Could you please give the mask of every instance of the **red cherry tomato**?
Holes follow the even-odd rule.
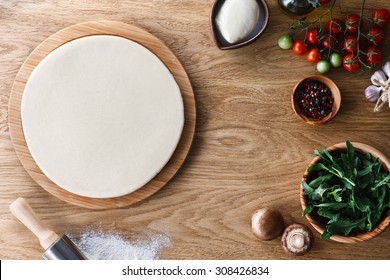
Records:
[[[296,40],[295,42],[294,40],[293,47],[293,51],[296,55],[300,56],[307,52],[307,46],[301,41],[300,40]]]
[[[316,63],[321,60],[320,54],[316,48],[313,48],[309,50],[306,56],[307,60],[312,63]]]
[[[373,45],[377,45],[381,44],[384,39],[384,34],[382,29],[378,26],[374,26],[374,27],[369,28],[367,35],[367,37],[369,41],[369,43]]]
[[[334,49],[336,45],[336,39],[334,37],[327,35],[322,39],[321,45],[326,49]]]
[[[344,57],[343,61],[343,65],[346,70],[350,72],[354,72],[358,70],[360,66],[360,63],[358,57],[352,54],[348,54]]]
[[[309,44],[313,45],[317,45],[318,43],[318,33],[316,29],[312,28],[307,31],[306,40]]]
[[[382,61],[382,53],[380,49],[376,46],[368,46],[365,51],[365,57],[366,61],[369,65],[374,66],[380,64]]]
[[[319,2],[321,6],[329,4],[331,0],[319,0]]]
[[[343,24],[339,19],[335,18],[333,18],[330,22],[329,20],[326,26],[326,29],[328,33],[334,36],[337,36],[341,34],[343,30]]]
[[[389,10],[384,8],[380,8],[375,10],[372,15],[372,19],[375,24],[381,26],[379,27],[384,27],[388,25],[390,21],[390,12]]]
[[[357,51],[357,36],[353,35],[347,36],[344,42],[344,49],[349,53],[356,53]]]
[[[345,22],[345,27],[347,32],[353,34],[358,32],[358,28],[360,17],[359,15],[355,14],[349,14],[346,19]],[[361,25],[362,25],[363,21],[361,21]]]

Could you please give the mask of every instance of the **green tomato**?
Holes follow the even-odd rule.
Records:
[[[293,40],[291,36],[287,34],[283,34],[285,35],[281,35],[278,40],[278,44],[281,49],[288,49],[292,48],[293,44]]]
[[[331,66],[330,62],[329,62],[325,60],[322,60],[317,63],[317,68],[318,72],[323,73],[325,73],[329,71],[331,67]]]
[[[330,63],[332,66],[332,67],[336,68],[341,66],[343,61],[343,59],[340,55],[336,53],[332,53],[329,58]]]

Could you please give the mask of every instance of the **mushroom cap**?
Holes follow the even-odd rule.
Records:
[[[314,241],[312,231],[306,226],[302,224],[292,224],[284,230],[281,240],[282,248],[287,252],[294,255],[303,255],[307,253],[311,249],[313,241]]]
[[[271,240],[277,237],[282,233],[284,226],[284,221],[282,216],[279,211],[267,208],[263,208],[254,212],[252,216],[251,225],[252,230],[255,236],[262,240]]]

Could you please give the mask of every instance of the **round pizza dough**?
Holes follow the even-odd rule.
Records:
[[[59,47],[44,58],[33,71],[27,82],[23,95],[21,109],[22,125],[27,145],[34,160],[45,175],[60,187],[77,195],[94,198],[110,198],[128,194],[140,188],[152,179],[167,163],[175,150],[180,139],[184,123],[184,108],[180,89],[171,73],[158,57],[144,47],[130,40],[118,36],[96,35],[74,40]]]

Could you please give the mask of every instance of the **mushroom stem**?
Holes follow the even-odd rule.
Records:
[[[311,231],[307,226],[300,224],[292,224],[284,230],[281,240],[282,246],[285,251],[291,254],[296,255],[303,255],[307,253],[311,248],[313,241],[313,235]]]
[[[303,247],[305,243],[305,238],[303,234],[299,233],[296,233],[290,236],[290,241],[289,241],[294,248],[299,249]]]

